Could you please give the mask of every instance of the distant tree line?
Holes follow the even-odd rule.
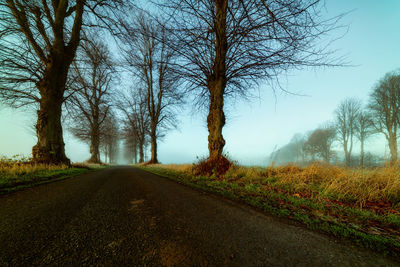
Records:
[[[342,101],[334,112],[334,118],[332,122],[323,127],[316,129],[305,135],[296,134],[288,144],[273,152],[269,157],[276,163],[287,163],[292,162],[302,164],[307,164],[317,160],[329,163],[340,163],[338,153],[332,149],[334,143],[340,144],[343,150],[344,158],[343,163],[348,166],[375,166],[383,163],[385,159],[365,151],[365,144],[372,135],[382,134],[385,138],[389,148],[390,156],[387,160],[390,164],[394,164],[398,162],[398,132],[400,124],[400,74],[397,70],[388,73],[374,85],[367,104],[363,105],[360,99],[353,98],[349,98]],[[360,155],[354,156],[353,150],[356,141],[358,141],[360,148]]]

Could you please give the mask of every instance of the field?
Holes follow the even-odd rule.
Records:
[[[193,165],[151,165],[141,167],[147,170],[170,178],[182,183],[208,191],[217,193],[233,199],[237,199],[272,214],[298,221],[312,229],[324,231],[339,237],[349,238],[362,245],[385,253],[394,254],[400,253],[400,168],[396,166],[389,166],[370,169],[354,169],[315,163],[307,167],[300,167],[293,165],[266,168],[256,167],[231,166],[226,174],[218,176],[214,175],[206,176],[197,175]]]
[[[71,167],[60,165],[62,166],[56,166],[40,164],[31,164],[30,159],[17,155],[10,159],[4,157],[0,158],[0,195],[44,183],[52,181],[64,179],[73,176],[89,171],[89,167],[82,165],[76,165]]]

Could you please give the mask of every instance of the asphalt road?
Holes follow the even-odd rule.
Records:
[[[189,265],[200,266],[357,266],[399,266],[400,263],[376,254],[356,248],[335,239],[274,218],[237,203],[183,186],[163,178],[132,167],[115,167],[36,187],[0,197],[0,266],[41,265],[79,266],[83,265],[126,266],[148,265],[183,266]]]

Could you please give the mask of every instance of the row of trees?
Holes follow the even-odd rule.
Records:
[[[100,163],[100,144],[110,155],[112,150],[105,145],[113,146],[116,141],[109,136],[112,132],[116,132],[115,121],[115,116],[112,110],[112,101],[111,96],[114,90],[116,77],[115,66],[107,47],[102,43],[91,38],[86,38],[82,45],[80,50],[74,63],[70,74],[71,80],[70,86],[73,91],[67,104],[68,116],[70,119],[70,129],[75,137],[90,144],[90,152],[91,156],[89,162],[96,163]]]
[[[210,163],[222,157],[225,141],[221,133],[225,123],[224,106],[229,97],[246,97],[261,80],[272,82],[281,74],[293,68],[341,65],[339,60],[335,60],[326,45],[320,43],[323,37],[337,28],[338,17],[326,20],[321,15],[324,10],[323,0],[296,0],[292,1],[270,0],[215,0],[179,0],[157,1],[152,13],[138,11],[131,1],[113,0],[57,0],[30,1],[8,0],[0,3],[0,61],[1,65],[0,98],[3,102],[15,107],[34,104],[38,107],[36,129],[38,140],[32,151],[33,158],[36,162],[51,163],[70,163],[65,154],[61,118],[63,105],[68,99],[69,116],[73,122],[72,132],[83,140],[90,140],[91,161],[99,161],[99,144],[103,143],[109,131],[105,125],[117,113],[124,114],[122,132],[126,143],[139,153],[139,159],[143,161],[143,147],[149,142],[151,146],[151,162],[157,162],[157,139],[162,136],[166,129],[176,126],[175,110],[183,101],[183,91],[197,96],[198,102],[209,106],[207,119],[209,157]],[[111,33],[121,53],[120,67],[127,71],[135,84],[133,88],[121,93],[114,92],[115,71],[107,49],[98,39],[104,29]],[[136,13],[133,19],[127,13]],[[152,20],[153,13],[158,19]]]
[[[132,77],[137,77],[137,82],[135,87],[122,96],[119,106],[125,117],[124,123],[125,135],[136,151],[137,146],[139,150],[139,162],[143,162],[144,149],[146,142],[150,142],[151,152],[151,156],[150,163],[158,163],[157,148],[157,141],[164,136],[166,131],[177,126],[176,110],[184,103],[184,95],[180,87],[180,79],[174,68],[176,64],[176,53],[168,46],[169,42],[166,29],[156,21],[148,17],[142,12],[138,12],[135,16],[119,20],[122,27],[119,44],[122,57],[122,63],[125,68]],[[133,136],[128,137],[131,132]]]
[[[82,43],[82,32],[103,27],[113,29],[116,15],[119,11],[132,5],[129,1],[112,0],[102,0],[98,1],[84,0],[30,1],[9,0],[0,2],[0,98],[2,102],[16,108],[28,105],[34,105],[37,109],[37,119],[36,126],[37,143],[32,150],[33,161],[40,163],[69,164],[69,159],[65,156],[62,125],[62,106],[73,92],[76,86],[69,86],[70,68],[76,56],[77,49]],[[82,95],[76,98],[82,99]]]
[[[369,137],[376,134],[384,134],[390,151],[390,163],[393,164],[397,162],[398,158],[398,137],[397,132],[400,125],[400,73],[396,72],[389,72],[374,86],[367,105],[363,106],[361,100],[354,98],[349,98],[342,101],[334,112],[334,120],[326,125],[315,130],[304,136],[300,135],[295,135],[289,143],[271,155],[275,160],[279,159],[283,162],[297,162],[306,163],[311,161],[320,160],[327,162],[338,161],[338,157],[336,152],[332,148],[335,142],[342,146],[344,154],[344,162],[347,166],[356,165],[365,166],[365,144]],[[357,139],[360,145],[360,153],[358,162],[354,162],[353,152],[354,144]],[[369,164],[371,164],[371,156],[369,153],[368,158]]]
[[[400,72],[390,72],[385,75],[374,87],[369,99],[368,105],[364,108],[359,100],[353,99],[349,99],[342,102],[336,111],[336,123],[340,141],[344,149],[346,160],[346,164],[350,165],[354,137],[359,139],[361,146],[361,165],[363,165],[364,153],[364,145],[367,138],[373,134],[379,133],[384,135],[387,141],[390,152],[390,161],[393,165],[398,159],[398,137],[397,133],[400,125]]]
[[[112,144],[112,140],[107,141],[106,137],[110,134],[107,124],[107,119],[114,118],[112,110],[115,109],[120,115],[121,133],[115,135],[114,140],[123,139],[125,144],[132,152],[131,163],[132,158],[136,159],[139,153],[139,162],[143,162],[145,148],[149,143],[151,150],[151,163],[158,163],[157,146],[159,139],[163,137],[166,131],[177,126],[176,111],[183,103],[184,96],[179,89],[179,79],[172,67],[175,59],[173,51],[167,46],[166,31],[152,19],[145,17],[141,11],[132,16],[119,20],[120,31],[118,37],[121,58],[118,62],[118,66],[125,76],[135,80],[135,87],[131,87],[127,90],[117,90],[116,82],[118,81],[116,62],[111,59],[109,51],[103,43],[94,41],[93,37],[85,40],[72,68],[72,84],[74,91],[70,102],[69,117],[74,118],[72,130],[75,136],[84,141],[90,142],[91,162],[100,163],[99,149],[101,144]],[[116,100],[111,95],[118,96]]]
[[[144,160],[144,148],[150,141],[152,154],[151,162],[157,163],[157,139],[163,136],[165,130],[176,126],[174,107],[183,103],[183,95],[178,90],[179,80],[171,69],[175,54],[167,45],[165,29],[142,13],[138,13],[133,16],[123,17],[117,12],[124,7],[133,7],[129,1],[54,1],[30,2],[8,1],[0,5],[0,14],[2,19],[0,60],[2,64],[1,73],[4,77],[0,83],[0,95],[2,101],[16,108],[32,104],[39,104],[38,119],[36,126],[38,142],[33,149],[33,157],[36,162],[57,163],[69,163],[69,159],[65,157],[62,133],[62,104],[66,107],[65,121],[74,136],[90,145],[90,162],[99,163],[101,149],[110,162],[115,160],[118,140],[122,138],[135,156],[139,148],[140,162]],[[113,34],[118,43],[123,60],[116,60],[110,51],[107,44],[99,40],[98,35],[103,27]],[[119,85],[121,69],[129,71],[132,81],[137,80],[135,86],[124,93]],[[121,118],[123,127],[120,129]]]

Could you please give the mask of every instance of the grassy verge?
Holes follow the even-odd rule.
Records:
[[[200,176],[192,174],[190,165],[184,166],[175,166],[152,165],[148,166],[140,166],[140,168],[196,188],[221,195],[228,198],[241,201],[275,216],[289,218],[301,223],[311,229],[325,232],[340,238],[349,239],[361,246],[394,256],[399,257],[400,253],[400,206],[398,201],[399,195],[392,195],[385,191],[387,196],[392,201],[386,201],[385,195],[380,195],[381,199],[372,202],[371,194],[360,202],[352,199],[351,195],[345,185],[338,187],[337,182],[327,181],[333,177],[320,178],[318,183],[318,175],[330,168],[329,166],[315,172],[313,176],[308,172],[309,178],[304,178],[307,174],[303,172],[299,179],[294,179],[298,174],[291,169],[291,183],[286,181],[284,176],[280,174],[278,169],[235,167],[235,170],[230,170],[225,176],[219,177]],[[331,188],[342,188],[336,192]],[[356,188],[352,188],[352,192],[356,193]],[[300,178],[305,182],[301,185]],[[323,175],[333,175],[328,172]],[[381,186],[375,189],[380,190]]]
[[[61,165],[30,164],[30,159],[17,155],[10,159],[3,157],[0,158],[0,195],[5,194],[38,185],[46,183],[60,180],[88,172],[94,169],[107,167],[105,165],[73,164],[72,168],[68,166]]]
[[[68,168],[70,169],[50,170],[46,171],[46,170],[24,174],[18,175],[20,176],[9,175],[5,173],[0,173],[0,195],[6,194],[42,184],[56,181],[65,179],[74,176],[88,172],[91,170],[84,168]]]

